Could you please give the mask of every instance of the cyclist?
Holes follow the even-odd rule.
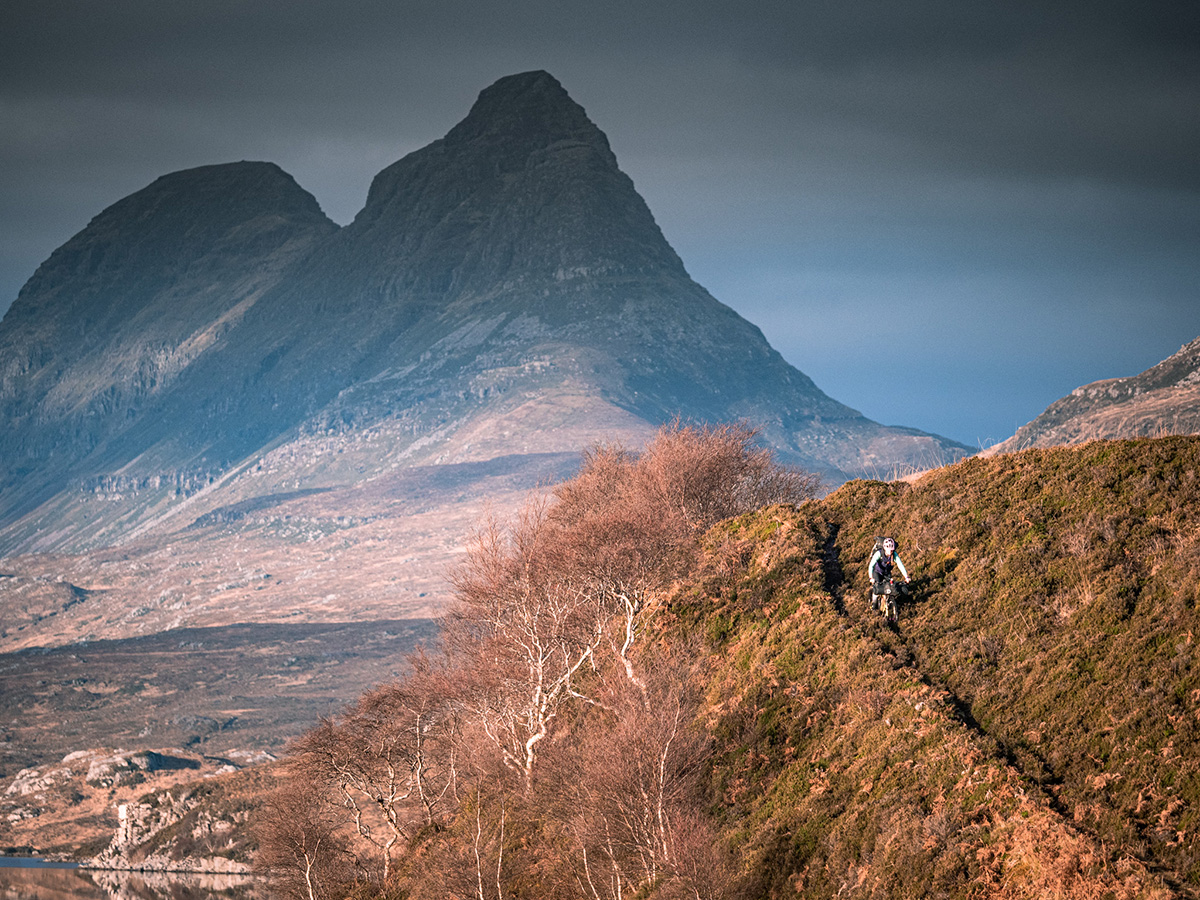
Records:
[[[880,610],[880,602],[887,583],[892,576],[893,565],[897,566],[906,583],[910,582],[910,576],[898,554],[896,541],[891,537],[877,538],[874,552],[870,558],[869,567],[869,573],[872,583],[871,604],[873,609]]]

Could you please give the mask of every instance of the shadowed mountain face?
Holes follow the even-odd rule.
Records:
[[[784,457],[840,480],[851,474],[879,474],[956,459],[966,448],[910,429],[884,428],[830,398],[771,349],[759,331],[691,280],[598,129],[549,74],[534,72],[504,78],[483,92],[467,117],[443,138],[388,167],[375,178],[365,207],[351,224],[339,230],[292,179],[270,163],[240,163],[171,174],[106,210],[39,268],[0,325],[0,459],[0,552],[78,547],[190,517],[258,495],[352,484],[412,464],[480,462],[516,454],[574,452],[599,438],[638,442],[670,418],[752,422]],[[80,516],[73,494],[119,493],[109,513]],[[214,495],[208,503],[187,502],[199,491]]]
[[[53,253],[24,287],[0,325],[0,474],[4,495],[0,511],[9,515],[34,486],[52,491],[65,487],[64,475],[89,471],[89,455],[126,434],[174,392],[181,378],[226,337],[265,290],[276,285],[282,272],[338,227],[322,214],[315,200],[278,167],[262,162],[200,168],[165,176],[99,214],[88,227]]]
[[[1018,430],[1013,437],[984,451],[989,455],[1036,447],[1076,444],[1089,440],[1157,436],[1168,434],[1200,434],[1200,337],[1164,361],[1135,376],[1102,380],[1075,389],[1071,394],[1056,401],[1039,416]]]

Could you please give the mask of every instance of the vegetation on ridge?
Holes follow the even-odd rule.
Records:
[[[837,539],[850,572],[865,570],[866,535],[888,523],[906,537],[925,580],[921,601],[904,625],[905,647],[926,677],[954,692],[982,730],[994,738],[1027,776],[1048,791],[1053,807],[1107,844],[1160,865],[1193,889],[1200,887],[1200,846],[1196,832],[1200,810],[1200,676],[1194,655],[1200,634],[1200,440],[1181,437],[1092,443],[1076,449],[1035,450],[991,460],[967,460],[909,486],[848,485],[827,500],[827,509],[841,526]]]
[[[292,896],[761,897],[1166,897],[1200,890],[1195,841],[1198,689],[1193,652],[1200,543],[1196,439],[1141,440],[968,460],[904,485],[854,481],[822,500],[737,510],[722,505],[701,516],[687,487],[745,484],[733,468],[714,481],[681,454],[654,456],[678,431],[639,458],[605,450],[510,532],[489,531],[459,580],[461,606],[448,623],[448,656],[421,660],[410,680],[378,690],[304,740],[291,758],[292,776],[264,825],[260,863],[274,868],[281,893]],[[895,533],[918,588],[896,631],[888,628],[866,606],[866,561],[875,533]],[[703,447],[713,433],[684,430],[682,445]],[[717,431],[742,438],[731,459],[752,452],[745,432]]]

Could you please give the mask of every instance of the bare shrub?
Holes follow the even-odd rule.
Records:
[[[682,514],[694,531],[703,530],[723,519],[777,503],[800,503],[815,496],[820,486],[820,478],[810,473],[777,464],[770,450],[756,446],[757,432],[744,424],[703,427],[682,426],[677,423],[663,428],[638,461],[638,467],[661,496],[665,506]]]
[[[266,799],[254,826],[260,844],[255,866],[270,876],[273,893],[288,900],[324,900],[345,896],[348,887],[361,879],[362,873],[347,840],[347,823],[341,809],[329,801],[327,794],[300,772],[293,770],[289,779]]]
[[[380,867],[377,877],[383,884],[388,881],[397,844],[403,846],[419,828],[433,824],[454,782],[458,726],[456,713],[443,695],[430,691],[429,679],[415,676],[403,682],[387,685],[368,692],[343,716],[323,723],[303,737],[293,749],[295,767],[312,787],[340,804],[359,839],[377,850]]]
[[[641,455],[616,446],[598,447],[586,453],[581,473],[556,489],[551,500],[533,500],[508,529],[489,521],[453,578],[457,602],[443,623],[447,644],[465,663],[476,691],[468,703],[471,715],[482,724],[507,765],[522,773],[528,791],[540,744],[549,736],[563,701],[597,701],[578,690],[579,675],[597,667],[595,654],[605,645],[619,658],[626,677],[645,691],[630,657],[649,598],[691,567],[700,532],[721,519],[773,502],[796,502],[813,497],[819,483],[814,476],[777,466],[769,451],[754,446],[755,432],[746,426],[695,427],[676,424],[663,428]]]
[[[611,634],[611,644],[623,662],[628,679],[638,682],[628,654],[637,637],[639,617],[654,593],[688,571],[694,563],[700,534],[717,522],[773,503],[798,503],[814,497],[820,485],[816,476],[776,464],[770,451],[755,445],[756,431],[744,425],[686,426],[677,422],[660,429],[654,441],[639,455],[615,444],[590,449],[579,474],[556,489],[547,522],[556,531],[560,565],[584,583],[618,624]]]
[[[731,854],[720,845],[716,829],[697,806],[680,808],[674,815],[670,849],[674,888],[664,893],[664,899],[673,895],[700,900],[733,900],[744,895],[744,887]]]
[[[482,532],[465,564],[454,575],[457,603],[444,621],[443,632],[447,645],[457,656],[462,675],[470,687],[461,700],[465,713],[481,726],[507,766],[520,773],[528,790],[541,741],[547,737],[563,702],[571,697],[586,699],[574,687],[575,678],[603,640],[605,614],[593,593],[557,565],[559,556],[540,503],[526,508],[517,523],[506,532],[493,523]]]
[[[460,811],[458,825],[451,840],[442,842],[426,862],[420,878],[415,880],[412,894],[414,898],[462,897],[477,900],[499,900],[511,894],[512,871],[511,858],[506,860],[505,851],[513,821],[505,794],[493,789],[485,790],[482,782],[477,782],[465,798]]]
[[[816,477],[778,466],[747,426],[693,427],[675,423],[638,455],[615,445],[589,450],[580,473],[548,495],[531,501],[511,523],[485,522],[461,566],[451,576],[456,599],[442,622],[442,658],[414,660],[414,673],[404,681],[369,692],[344,715],[315,728],[294,748],[292,789],[309,803],[304,834],[287,838],[287,796],[271,814],[277,830],[273,860],[294,845],[286,883],[304,888],[295,900],[320,900],[324,867],[348,859],[365,890],[401,890],[410,895],[488,898],[520,894],[536,883],[537,896],[623,897],[656,892],[699,898],[730,896],[734,880],[704,820],[700,774],[708,752],[692,723],[696,706],[680,687],[686,679],[639,666],[638,639],[659,595],[694,566],[701,533],[719,520],[769,504],[809,500],[819,488]],[[554,760],[540,786],[543,754]]]
[[[574,860],[570,873],[576,893],[600,900],[611,900],[655,890],[655,896],[732,897],[736,880],[733,867],[717,847],[716,835],[703,814],[703,774],[710,755],[707,743],[695,724],[696,700],[687,693],[685,674],[660,664],[647,666],[646,691],[638,691],[626,682],[605,712],[547,762],[553,773],[542,787],[557,818],[566,823],[572,838]]]
[[[552,519],[560,527],[577,532],[575,558],[595,576],[628,579],[673,577],[691,561],[695,537],[718,521],[776,503],[797,503],[813,498],[821,485],[816,475],[777,465],[770,450],[755,446],[756,432],[745,425],[685,426],[677,423],[663,427],[641,454],[634,454],[617,445],[601,446],[587,452],[580,474],[556,489]]]

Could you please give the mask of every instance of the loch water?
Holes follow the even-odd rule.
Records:
[[[119,872],[104,870],[89,870],[50,864],[35,860],[17,860],[0,858],[0,898],[7,900],[211,900],[266,900],[267,894],[261,881],[248,876],[190,873]]]

